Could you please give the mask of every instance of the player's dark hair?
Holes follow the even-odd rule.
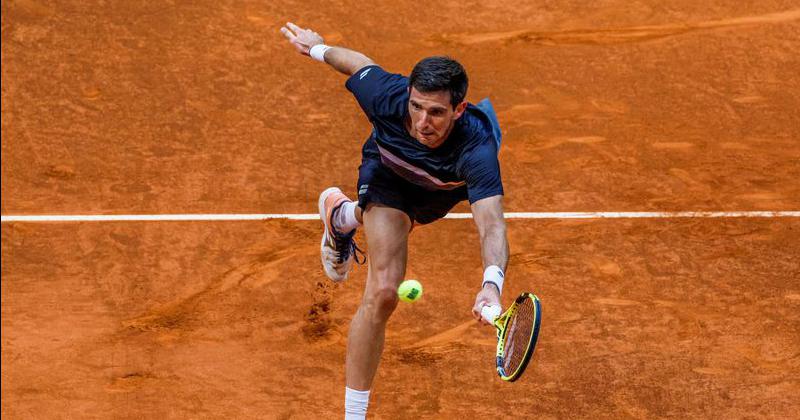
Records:
[[[450,91],[450,100],[451,104],[454,108],[463,101],[466,95],[468,86],[468,79],[467,74],[462,65],[452,58],[444,56],[431,56],[423,59],[416,64],[409,77],[409,85],[420,92]]]

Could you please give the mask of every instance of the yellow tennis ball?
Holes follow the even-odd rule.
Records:
[[[401,300],[405,302],[413,302],[417,300],[422,296],[423,290],[422,286],[419,281],[411,279],[403,281],[398,288],[398,295]]]

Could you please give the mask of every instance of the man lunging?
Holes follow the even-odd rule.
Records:
[[[499,304],[509,252],[502,206],[503,191],[497,155],[501,138],[494,110],[487,99],[474,106],[465,100],[468,84],[467,73],[458,62],[447,57],[428,57],[417,63],[408,77],[387,72],[362,53],[339,47],[327,46],[316,32],[288,23],[280,30],[298,52],[325,63],[348,76],[346,87],[354,96],[374,127],[363,147],[358,183],[358,201],[352,201],[334,186],[323,191],[318,203],[324,229],[321,245],[322,265],[327,276],[335,281],[345,280],[360,251],[352,240],[356,229],[363,224],[369,252],[367,280],[361,304],[351,322],[347,343],[345,419],[365,419],[371,387],[383,349],[386,324],[398,302],[397,287],[405,276],[408,238],[413,225],[430,223],[445,216],[457,203],[468,199],[480,237],[484,275],[472,309],[473,316],[481,322],[480,311],[483,306]]]

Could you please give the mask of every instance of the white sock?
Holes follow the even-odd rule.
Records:
[[[345,404],[345,420],[365,420],[368,406],[370,390],[360,391],[346,387]]]
[[[337,232],[343,233],[345,234],[357,228],[361,225],[356,218],[355,214],[358,203],[353,201],[348,201],[341,205],[336,212],[333,218],[333,225]]]

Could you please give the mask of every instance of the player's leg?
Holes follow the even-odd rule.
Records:
[[[354,201],[345,196],[339,188],[333,187],[327,189],[320,194],[318,202],[319,214],[324,226],[320,249],[323,268],[327,276],[334,281],[342,281],[347,278],[354,261],[358,262],[356,253],[357,249],[353,240],[356,229],[363,224],[363,207],[368,202],[374,201],[373,194],[367,194],[370,183],[376,183],[379,187],[379,202],[398,204],[402,199],[384,186],[391,185],[393,176],[380,164],[380,160],[372,158],[364,157],[359,170],[359,201]],[[363,199],[364,203],[358,203]]]
[[[382,353],[386,321],[397,303],[396,288],[404,275],[407,252],[407,237],[411,221],[406,211],[405,181],[383,165],[377,151],[370,148],[368,142],[362,150],[362,162],[359,168],[358,191],[358,208],[353,210],[353,217],[364,225],[370,248],[370,260],[364,296],[359,309],[351,322],[346,362],[347,376],[345,398],[346,420],[363,419],[366,413],[371,385]]]
[[[369,252],[368,272],[364,295],[360,306],[350,325],[346,361],[346,385],[350,390],[367,391],[371,388],[383,348],[386,324],[398,302],[397,287],[402,280],[406,270],[408,234],[411,226],[411,220],[405,212],[378,204],[370,204],[363,214]]]

